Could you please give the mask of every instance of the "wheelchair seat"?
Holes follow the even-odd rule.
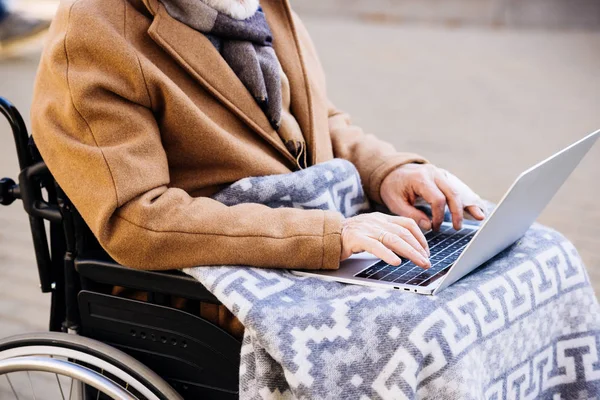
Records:
[[[162,377],[185,399],[232,399],[238,397],[238,378],[241,342],[219,327],[198,316],[200,302],[221,304],[207,289],[194,279],[178,271],[157,272],[130,269],[118,264],[102,249],[77,211],[50,173],[27,130],[20,113],[9,101],[0,97],[0,111],[8,120],[14,137],[20,170],[17,183],[7,177],[0,181],[0,204],[9,205],[19,199],[28,214],[42,292],[51,293],[50,331],[67,332],[98,340],[114,347],[134,357]],[[147,292],[146,302],[112,295],[112,289],[116,286]],[[171,305],[174,298],[186,299],[186,305],[178,308]]]

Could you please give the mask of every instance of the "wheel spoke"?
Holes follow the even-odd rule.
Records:
[[[34,388],[31,379],[29,371],[26,371],[26,372],[28,379],[31,390],[32,391],[33,399],[36,400],[36,398]]]
[[[8,374],[5,374],[6,377],[10,387],[15,397],[15,399],[19,400],[19,397],[16,391],[13,386],[9,376]]]
[[[63,391],[62,386],[59,379],[58,375],[55,372],[54,376],[55,375],[59,388],[61,394],[62,400],[65,400],[65,397]]]
[[[73,389],[73,383],[74,379],[72,377],[71,380],[69,392],[69,400],[71,400],[72,393]]]

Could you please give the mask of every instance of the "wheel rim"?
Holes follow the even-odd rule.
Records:
[[[116,377],[122,381],[127,383],[127,387],[130,387],[134,389],[148,400],[161,400],[157,396],[139,381],[125,371],[95,356],[80,351],[58,346],[22,346],[0,351],[0,362],[18,358],[35,356],[56,357],[63,357],[72,360],[78,361],[95,367]],[[59,381],[58,385],[62,393],[62,388]],[[100,376],[104,376],[103,375],[93,371]],[[62,360],[55,359],[57,362]]]
[[[0,360],[0,375],[4,375],[10,373],[23,371],[28,372],[32,371],[47,372],[75,379],[94,388],[116,400],[138,400],[137,398],[121,388],[119,385],[95,371],[74,363],[56,359],[44,357],[26,356]],[[32,392],[35,399],[35,392],[32,385]]]

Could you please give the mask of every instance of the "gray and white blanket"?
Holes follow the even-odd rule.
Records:
[[[557,232],[536,224],[522,239],[469,275],[435,296],[424,296],[391,290],[370,288],[296,276],[287,271],[228,266],[191,268],[184,271],[200,281],[239,318],[246,328],[242,347],[240,377],[240,399],[255,399],[591,399],[600,398],[600,310],[581,260],[572,244]],[[348,217],[366,209],[367,203],[355,168],[348,162],[336,160],[288,175],[243,179],[214,197],[224,203],[259,202],[272,206],[337,209]]]

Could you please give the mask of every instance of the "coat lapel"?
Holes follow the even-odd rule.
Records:
[[[148,32],[150,37],[194,78],[266,140],[284,155],[287,159],[295,164],[295,160],[283,144],[277,133],[271,126],[264,113],[239,79],[207,38],[201,33],[172,18],[158,0],[143,0],[147,8],[155,16]],[[305,68],[302,61],[298,41],[295,33],[290,9],[287,1],[275,0],[262,0],[261,3],[274,37],[274,49],[284,72],[290,81],[291,101],[291,109],[301,128],[306,141],[311,164],[315,163],[316,155],[313,136],[314,126],[310,96],[310,91],[305,78]]]
[[[265,12],[266,17],[273,34],[273,41],[274,49],[284,72],[287,76],[290,83],[291,103],[291,111],[299,124],[307,144],[310,165],[315,164],[316,156],[314,134],[314,120],[312,99],[305,73],[305,67],[299,42],[294,24],[290,7],[287,0],[261,0],[261,5]]]
[[[287,159],[295,164],[295,160],[287,150],[276,132],[271,126],[265,115],[251,95],[209,40],[202,34],[176,20],[169,15],[163,5],[157,0],[144,0],[147,7],[154,17],[153,21],[148,31],[149,36],[196,80],[268,142],[283,154]]]

